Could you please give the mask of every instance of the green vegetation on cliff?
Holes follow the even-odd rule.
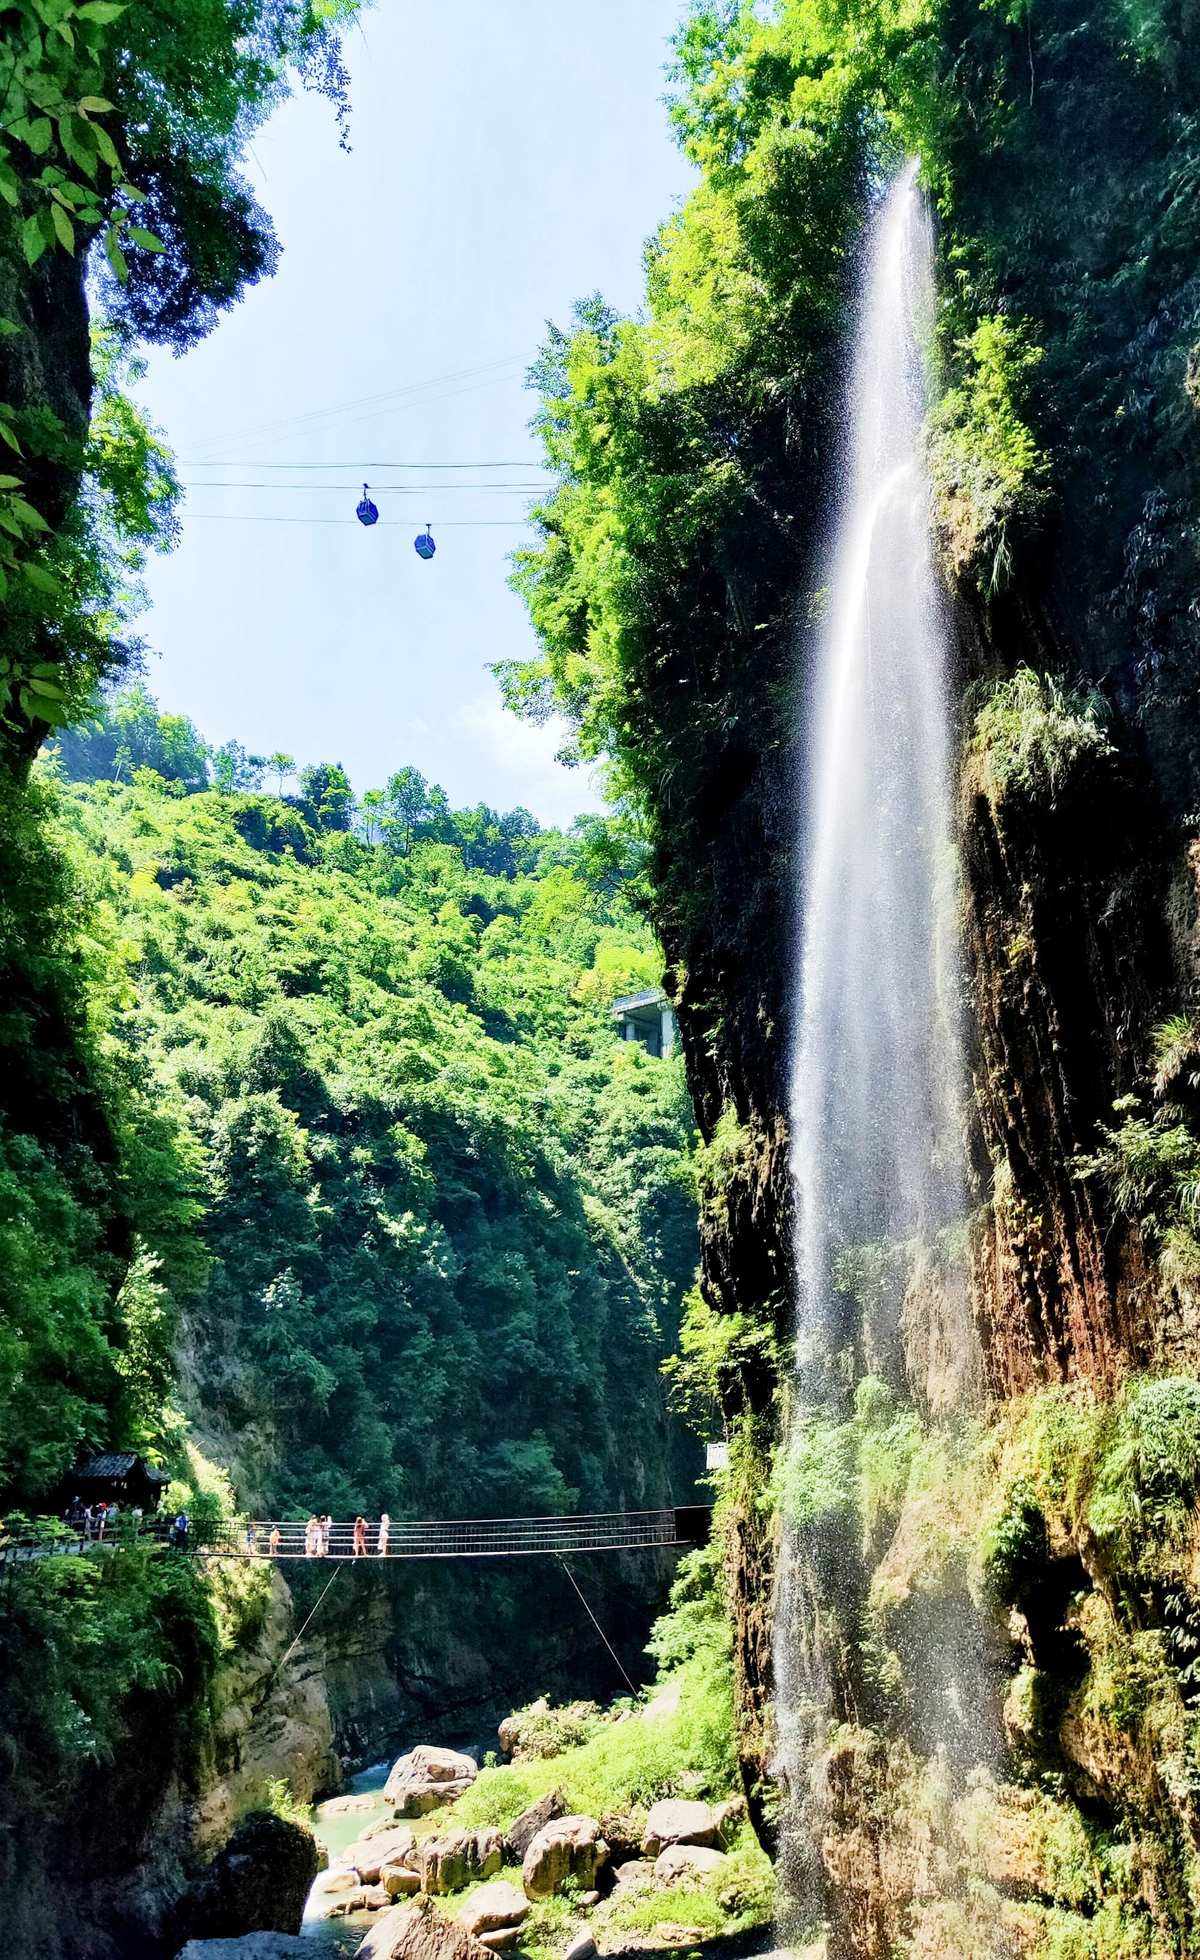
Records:
[[[142,768],[133,780],[39,790],[55,828],[26,858],[47,865],[38,891],[43,1000],[62,987],[113,1093],[102,1113],[116,1153],[123,1205],[105,1222],[62,1198],[11,1203],[9,1283],[40,1273],[43,1299],[20,1284],[4,1373],[7,1494],[31,1504],[56,1483],[81,1444],[127,1441],[177,1456],[181,1422],[169,1403],[172,1343],[186,1342],[193,1400],[236,1464],[243,1501],[277,1510],[459,1515],[651,1504],[667,1496],[673,1455],[656,1368],[672,1344],[695,1259],[689,1116],[680,1068],[615,1039],[607,1009],[613,993],[652,977],[656,951],[618,885],[607,895],[589,882],[589,842],[477,812],[454,813],[427,791],[428,820],[378,843],[266,794],[194,792]],[[29,1129],[10,1143],[22,1162],[47,1144]],[[59,937],[46,932],[52,870]],[[34,1032],[22,1027],[15,1052],[36,1056]],[[54,1288],[71,1297],[75,1322],[64,1323]]]

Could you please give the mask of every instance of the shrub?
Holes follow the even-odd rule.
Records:
[[[971,752],[982,760],[989,789],[996,795],[1011,789],[1053,803],[1066,779],[1084,759],[1110,756],[1115,752],[1103,725],[1104,707],[1099,695],[1073,693],[1052,676],[1043,676],[1024,666],[1013,675],[997,684],[976,713],[971,740]]]

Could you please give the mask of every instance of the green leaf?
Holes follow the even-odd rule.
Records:
[[[30,585],[50,596],[56,597],[61,594],[62,589],[58,581],[41,565],[33,563],[25,563],[21,568],[22,575]]]
[[[10,475],[0,475],[0,490],[8,490],[20,488],[22,485],[23,479]]]
[[[120,160],[116,147],[107,131],[101,124],[89,125],[98,152],[105,163],[115,172],[121,169]]]
[[[81,98],[77,106],[80,111],[95,114],[110,112],[114,105],[103,97],[89,95]]]
[[[24,329],[20,324],[4,317],[0,317],[0,337],[6,337],[22,333]]]
[[[16,454],[23,455],[20,443],[15,433],[4,420],[0,418],[0,440],[4,441]]]
[[[48,530],[49,526],[39,512],[23,498],[16,496],[11,496],[9,507],[11,512],[24,527],[31,530]]]
[[[128,229],[127,235],[130,242],[144,250],[156,253],[164,252],[166,248],[163,242],[156,235],[141,227],[131,225]]]
[[[124,4],[115,4],[115,0],[87,0],[86,4],[80,5],[77,11],[79,18],[104,25],[108,24],[117,19],[125,10]]]
[[[53,134],[53,125],[48,118],[43,117],[36,120],[27,122],[23,126],[23,139],[28,148],[36,155],[40,156],[46,154],[50,147]]]
[[[51,216],[59,241],[68,252],[73,253],[75,246],[75,234],[73,225],[62,205],[56,202],[51,205]]]
[[[128,266],[119,244],[115,229],[110,229],[105,236],[105,252],[114,273],[120,283],[124,284],[128,277]]]
[[[22,247],[26,261],[31,266],[37,262],[46,248],[47,241],[42,228],[40,214],[35,213],[26,218],[22,227]]]
[[[80,169],[90,178],[94,178],[98,167],[97,148],[91,126],[81,119],[64,117],[60,125],[60,139],[64,149]]]

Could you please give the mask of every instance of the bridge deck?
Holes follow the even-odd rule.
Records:
[[[690,1506],[670,1509],[554,1517],[392,1521],[381,1546],[379,1520],[367,1521],[366,1552],[357,1555],[359,1562],[528,1556],[546,1554],[681,1548],[701,1542],[707,1534],[709,1507]],[[304,1520],[197,1523],[190,1528],[186,1545],[178,1548],[191,1556],[289,1561],[316,1559],[354,1561],[354,1521],[333,1522],[319,1552],[309,1551]],[[0,1545],[0,1565],[55,1555],[79,1555],[100,1542],[106,1550],[166,1537],[169,1527],[165,1520],[142,1525],[135,1541],[129,1519],[121,1518],[115,1536],[108,1532],[102,1541],[71,1535]]]

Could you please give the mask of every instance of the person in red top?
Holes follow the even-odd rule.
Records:
[[[356,1559],[367,1554],[366,1522],[364,1516],[358,1515],[356,1519],[353,1534],[353,1555]]]

